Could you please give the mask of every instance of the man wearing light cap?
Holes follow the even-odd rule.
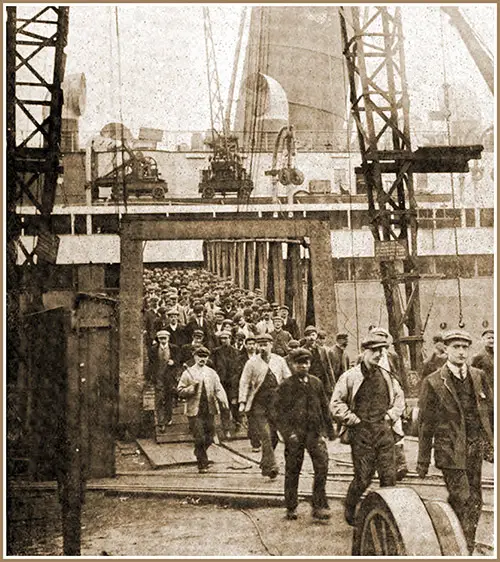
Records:
[[[493,400],[485,373],[478,369],[466,366],[472,339],[468,333],[462,330],[451,330],[442,335],[448,359],[442,367],[423,380],[419,404],[419,443],[417,471],[421,479],[426,476],[430,462],[432,446],[434,449],[435,464],[442,472],[449,495],[448,501],[461,523],[470,555],[474,552],[476,531],[482,507],[482,490],[481,486],[482,468],[485,446],[492,445],[493,439],[491,423],[491,412]]]
[[[335,386],[331,400],[330,409],[335,420],[342,424],[341,441],[350,443],[354,468],[354,478],[349,487],[345,501],[345,518],[349,525],[355,525],[356,506],[372,480],[376,470],[378,473],[381,487],[396,486],[395,435],[403,436],[401,417],[405,404],[403,392],[396,378],[386,371],[379,368],[378,364],[382,356],[382,350],[388,346],[386,337],[370,333],[362,342],[362,357],[360,363],[342,374]]]
[[[290,372],[284,358],[272,353],[273,339],[268,333],[256,337],[259,354],[253,357],[246,363],[241,376],[239,388],[239,394],[240,412],[245,412],[249,417],[253,417],[253,422],[258,431],[262,446],[261,472],[263,476],[267,476],[272,479],[276,478],[279,472],[275,459],[274,450],[278,442],[275,421],[275,402],[277,388],[285,378],[290,377]]]
[[[332,421],[323,385],[319,379],[309,374],[312,355],[307,349],[299,348],[290,351],[290,360],[292,367],[292,376],[284,380],[278,388],[276,404],[276,422],[285,442],[285,492],[286,518],[292,520],[297,519],[298,491],[299,478],[306,448],[312,461],[314,472],[312,503],[312,516],[316,519],[325,520],[330,518],[328,503],[325,491],[328,468],[328,450],[324,437],[334,438]]]
[[[215,433],[215,415],[219,413],[223,414],[228,412],[229,408],[227,396],[216,372],[206,365],[210,352],[206,347],[200,346],[194,352],[194,365],[185,369],[180,378],[177,389],[179,397],[186,398],[187,415],[190,429],[194,439],[194,453],[196,457],[199,473],[207,472],[209,464],[207,450],[212,443]]]

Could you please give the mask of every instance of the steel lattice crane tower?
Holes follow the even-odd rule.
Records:
[[[16,365],[18,351],[19,295],[21,277],[29,271],[28,292],[32,293],[34,309],[43,308],[41,297],[45,265],[55,261],[59,239],[52,233],[51,218],[58,178],[62,172],[60,150],[63,96],[62,83],[64,79],[65,59],[64,50],[67,42],[69,7],[7,6],[6,53],[6,124],[7,152],[7,326],[10,373],[17,372]],[[30,251],[20,242],[21,224],[16,208],[25,198],[36,207],[39,214],[36,246]],[[17,268],[18,247],[24,253],[25,261],[21,268]]]
[[[468,172],[468,159],[480,157],[483,146],[437,147],[422,147],[413,152],[410,137],[409,98],[406,80],[401,11],[399,7],[367,6],[363,8],[363,18],[359,7],[340,7],[341,31],[349,79],[351,111],[356,124],[362,163],[358,171],[366,185],[371,229],[375,242],[375,256],[379,260],[381,277],[388,313],[389,330],[392,335],[395,349],[400,357],[406,356],[402,345],[408,345],[410,366],[414,370],[421,370],[423,340],[419,290],[419,273],[417,257],[417,205],[413,184],[413,173],[437,173]],[[402,381],[406,392],[408,388],[407,381]]]

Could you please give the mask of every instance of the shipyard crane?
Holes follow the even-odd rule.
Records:
[[[451,24],[455,27],[489,88],[492,94],[494,94],[494,64],[492,56],[484,45],[481,39],[466,19],[459,7],[455,6],[440,6],[440,10],[448,16]]]
[[[7,258],[6,262],[7,284],[7,368],[8,378],[16,379],[20,357],[19,338],[19,291],[23,279],[32,300],[31,306],[34,311],[43,309],[42,295],[48,264],[56,262],[59,239],[53,232],[51,218],[58,181],[62,172],[60,148],[63,98],[62,83],[64,79],[65,61],[64,51],[67,41],[69,8],[57,6],[8,6],[6,28],[6,72],[7,206]],[[23,244],[20,237],[22,226],[17,207],[26,198],[37,208],[39,219],[36,226],[36,243],[31,250]],[[26,258],[21,266],[17,266],[19,248]]]
[[[238,197],[243,199],[249,197],[253,189],[253,182],[245,169],[239,147],[237,135],[231,135],[229,131],[229,117],[225,118],[220,88],[220,83],[217,69],[209,8],[203,6],[203,15],[205,42],[206,49],[210,115],[211,125],[211,138],[205,142],[213,149],[208,168],[201,171],[201,181],[199,185],[199,191],[203,198],[212,198],[217,194],[237,193]]]
[[[421,147],[413,152],[410,139],[409,98],[406,81],[401,12],[400,7],[380,6],[365,7],[362,19],[359,6],[340,7],[340,20],[343,45],[349,80],[351,111],[356,124],[362,163],[356,171],[366,183],[371,230],[375,241],[375,256],[379,262],[381,278],[388,312],[388,322],[395,349],[400,357],[408,356],[403,345],[408,347],[411,370],[419,371],[421,366],[423,334],[420,310],[419,283],[420,276],[417,258],[417,206],[413,184],[413,173],[448,173],[469,171],[468,160],[480,158],[483,147],[479,145],[465,146]],[[402,383],[407,396],[409,389],[408,380]]]

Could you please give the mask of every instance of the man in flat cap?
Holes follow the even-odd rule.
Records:
[[[447,356],[445,350],[445,346],[443,340],[443,335],[439,333],[433,336],[434,349],[430,357],[423,363],[422,368],[422,378],[424,378],[437,370],[447,362]]]
[[[232,333],[225,330],[216,334],[219,341],[220,345],[213,350],[212,357],[213,366],[218,375],[225,390],[229,401],[231,414],[235,425],[235,431],[239,430],[241,423],[238,403],[239,381],[240,372],[239,369],[239,362],[240,354],[236,348],[231,344]]]
[[[273,322],[274,328],[270,333],[273,339],[273,347],[272,352],[283,357],[287,355],[289,350],[288,345],[289,341],[292,340],[291,334],[287,331],[283,329],[283,317],[277,315],[272,318]]]
[[[493,396],[494,382],[494,330],[490,329],[485,329],[482,334],[483,350],[474,355],[471,361],[471,366],[484,371],[491,388],[492,394]]]
[[[156,341],[151,345],[149,356],[149,368],[148,379],[154,384],[155,390],[155,406],[157,429],[160,432],[165,432],[166,426],[171,424],[172,418],[174,397],[179,373],[180,361],[180,352],[179,348],[169,342],[170,333],[166,330],[159,330],[156,334]]]
[[[239,353],[239,365],[238,369],[239,373],[239,380],[241,380],[241,375],[246,364],[250,359],[256,355],[257,349],[256,337],[252,335],[246,338],[244,344],[243,348]],[[254,418],[250,416],[247,416],[247,428],[248,432],[247,435],[252,448],[252,452],[257,453],[261,451],[261,444],[258,429],[255,424]]]
[[[201,347],[204,343],[204,332],[200,329],[194,329],[192,333],[192,338],[191,343],[188,343],[182,346],[181,351],[181,362],[186,363],[190,366],[194,364],[194,352],[197,348]]]
[[[212,323],[205,318],[205,309],[203,304],[198,303],[193,306],[193,316],[189,322],[185,326],[186,337],[191,338],[194,330],[201,330],[204,334],[204,345],[211,350],[215,347],[215,336]]]
[[[300,336],[299,329],[298,325],[295,319],[291,317],[289,311],[289,307],[285,305],[282,305],[279,310],[279,314],[283,317],[283,329],[287,331],[291,334],[293,339],[298,340]]]
[[[333,371],[326,349],[322,346],[318,345],[317,341],[318,335],[318,329],[314,326],[310,325],[305,328],[304,333],[304,340],[303,347],[309,350],[312,355],[310,373],[320,379],[324,386],[328,399],[330,400],[335,382]]]
[[[194,352],[194,365],[185,369],[180,378],[177,388],[178,396],[187,399],[187,415],[190,429],[194,439],[194,453],[196,457],[199,473],[206,473],[209,465],[207,450],[212,443],[215,433],[215,415],[219,413],[223,414],[228,412],[229,408],[227,396],[216,372],[206,365],[210,352],[206,347],[200,346]]]
[[[314,472],[312,503],[312,516],[317,519],[324,520],[331,518],[325,489],[328,469],[328,450],[324,437],[334,438],[333,426],[327,399],[323,385],[318,378],[309,374],[312,355],[307,349],[300,348],[290,351],[290,360],[292,368],[292,376],[284,380],[278,388],[276,404],[276,422],[285,442],[285,494],[286,518],[292,520],[297,519],[298,491],[299,478],[306,448],[312,461]]]
[[[419,404],[419,444],[417,470],[420,477],[424,478],[427,474],[433,446],[436,467],[441,469],[449,495],[448,501],[461,523],[470,555],[474,552],[476,531],[482,507],[482,490],[481,486],[482,466],[485,446],[492,444],[491,410],[493,401],[485,373],[473,367],[467,367],[467,360],[472,339],[468,333],[462,330],[450,330],[443,335],[443,341],[446,347],[447,363],[423,380]]]
[[[330,409],[336,421],[342,424],[341,441],[350,443],[354,468],[354,478],[349,487],[345,501],[345,518],[349,525],[355,525],[356,507],[361,497],[372,481],[375,471],[379,472],[380,486],[396,486],[395,435],[402,436],[401,416],[405,406],[404,394],[396,378],[386,371],[379,368],[378,364],[382,356],[382,350],[389,346],[386,337],[370,333],[361,343],[362,357],[360,363],[345,372],[336,383],[330,405]]]
[[[336,344],[331,348],[327,348],[327,352],[332,368],[335,381],[337,381],[343,373],[349,369],[350,361],[346,350],[348,343],[348,333],[338,333],[336,336]]]
[[[277,477],[279,470],[275,459],[274,450],[278,442],[275,417],[275,402],[277,388],[285,378],[290,377],[290,372],[284,358],[272,353],[273,339],[270,334],[263,334],[256,337],[259,353],[246,363],[240,379],[239,394],[240,412],[245,412],[249,418],[252,417],[254,425],[258,432],[262,446],[261,471],[263,476],[269,476],[272,480]]]

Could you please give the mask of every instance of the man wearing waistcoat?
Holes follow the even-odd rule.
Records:
[[[405,405],[403,390],[396,379],[391,373],[381,369],[378,364],[382,356],[382,350],[388,347],[387,338],[376,334],[370,334],[362,341],[361,348],[363,352],[360,363],[342,374],[335,386],[331,400],[330,409],[335,420],[342,424],[340,435],[341,441],[350,443],[354,470],[354,478],[349,487],[345,501],[344,519],[351,525],[355,524],[356,506],[373,479],[374,473],[378,472],[381,487],[396,486],[395,436],[403,437],[401,418]],[[347,431],[348,439],[344,438]]]
[[[442,367],[423,380],[419,404],[419,443],[417,471],[421,479],[426,476],[430,462],[432,446],[434,446],[435,467],[441,469],[449,495],[448,500],[461,523],[467,543],[470,555],[472,555],[475,547],[475,536],[482,506],[482,493],[481,482],[484,447],[491,444],[493,439],[490,418],[492,403],[491,391],[484,371],[466,366],[472,340],[469,334],[462,330],[451,330],[443,335],[443,340],[446,347],[447,361]]]
[[[243,369],[239,386],[239,412],[245,412],[256,428],[260,438],[262,448],[261,469],[263,476],[267,476],[272,480],[276,478],[279,472],[274,453],[278,440],[276,428],[276,421],[275,405],[277,389],[283,380],[291,375],[285,359],[271,352],[273,341],[271,334],[264,334],[256,337],[259,353],[248,360]]]

